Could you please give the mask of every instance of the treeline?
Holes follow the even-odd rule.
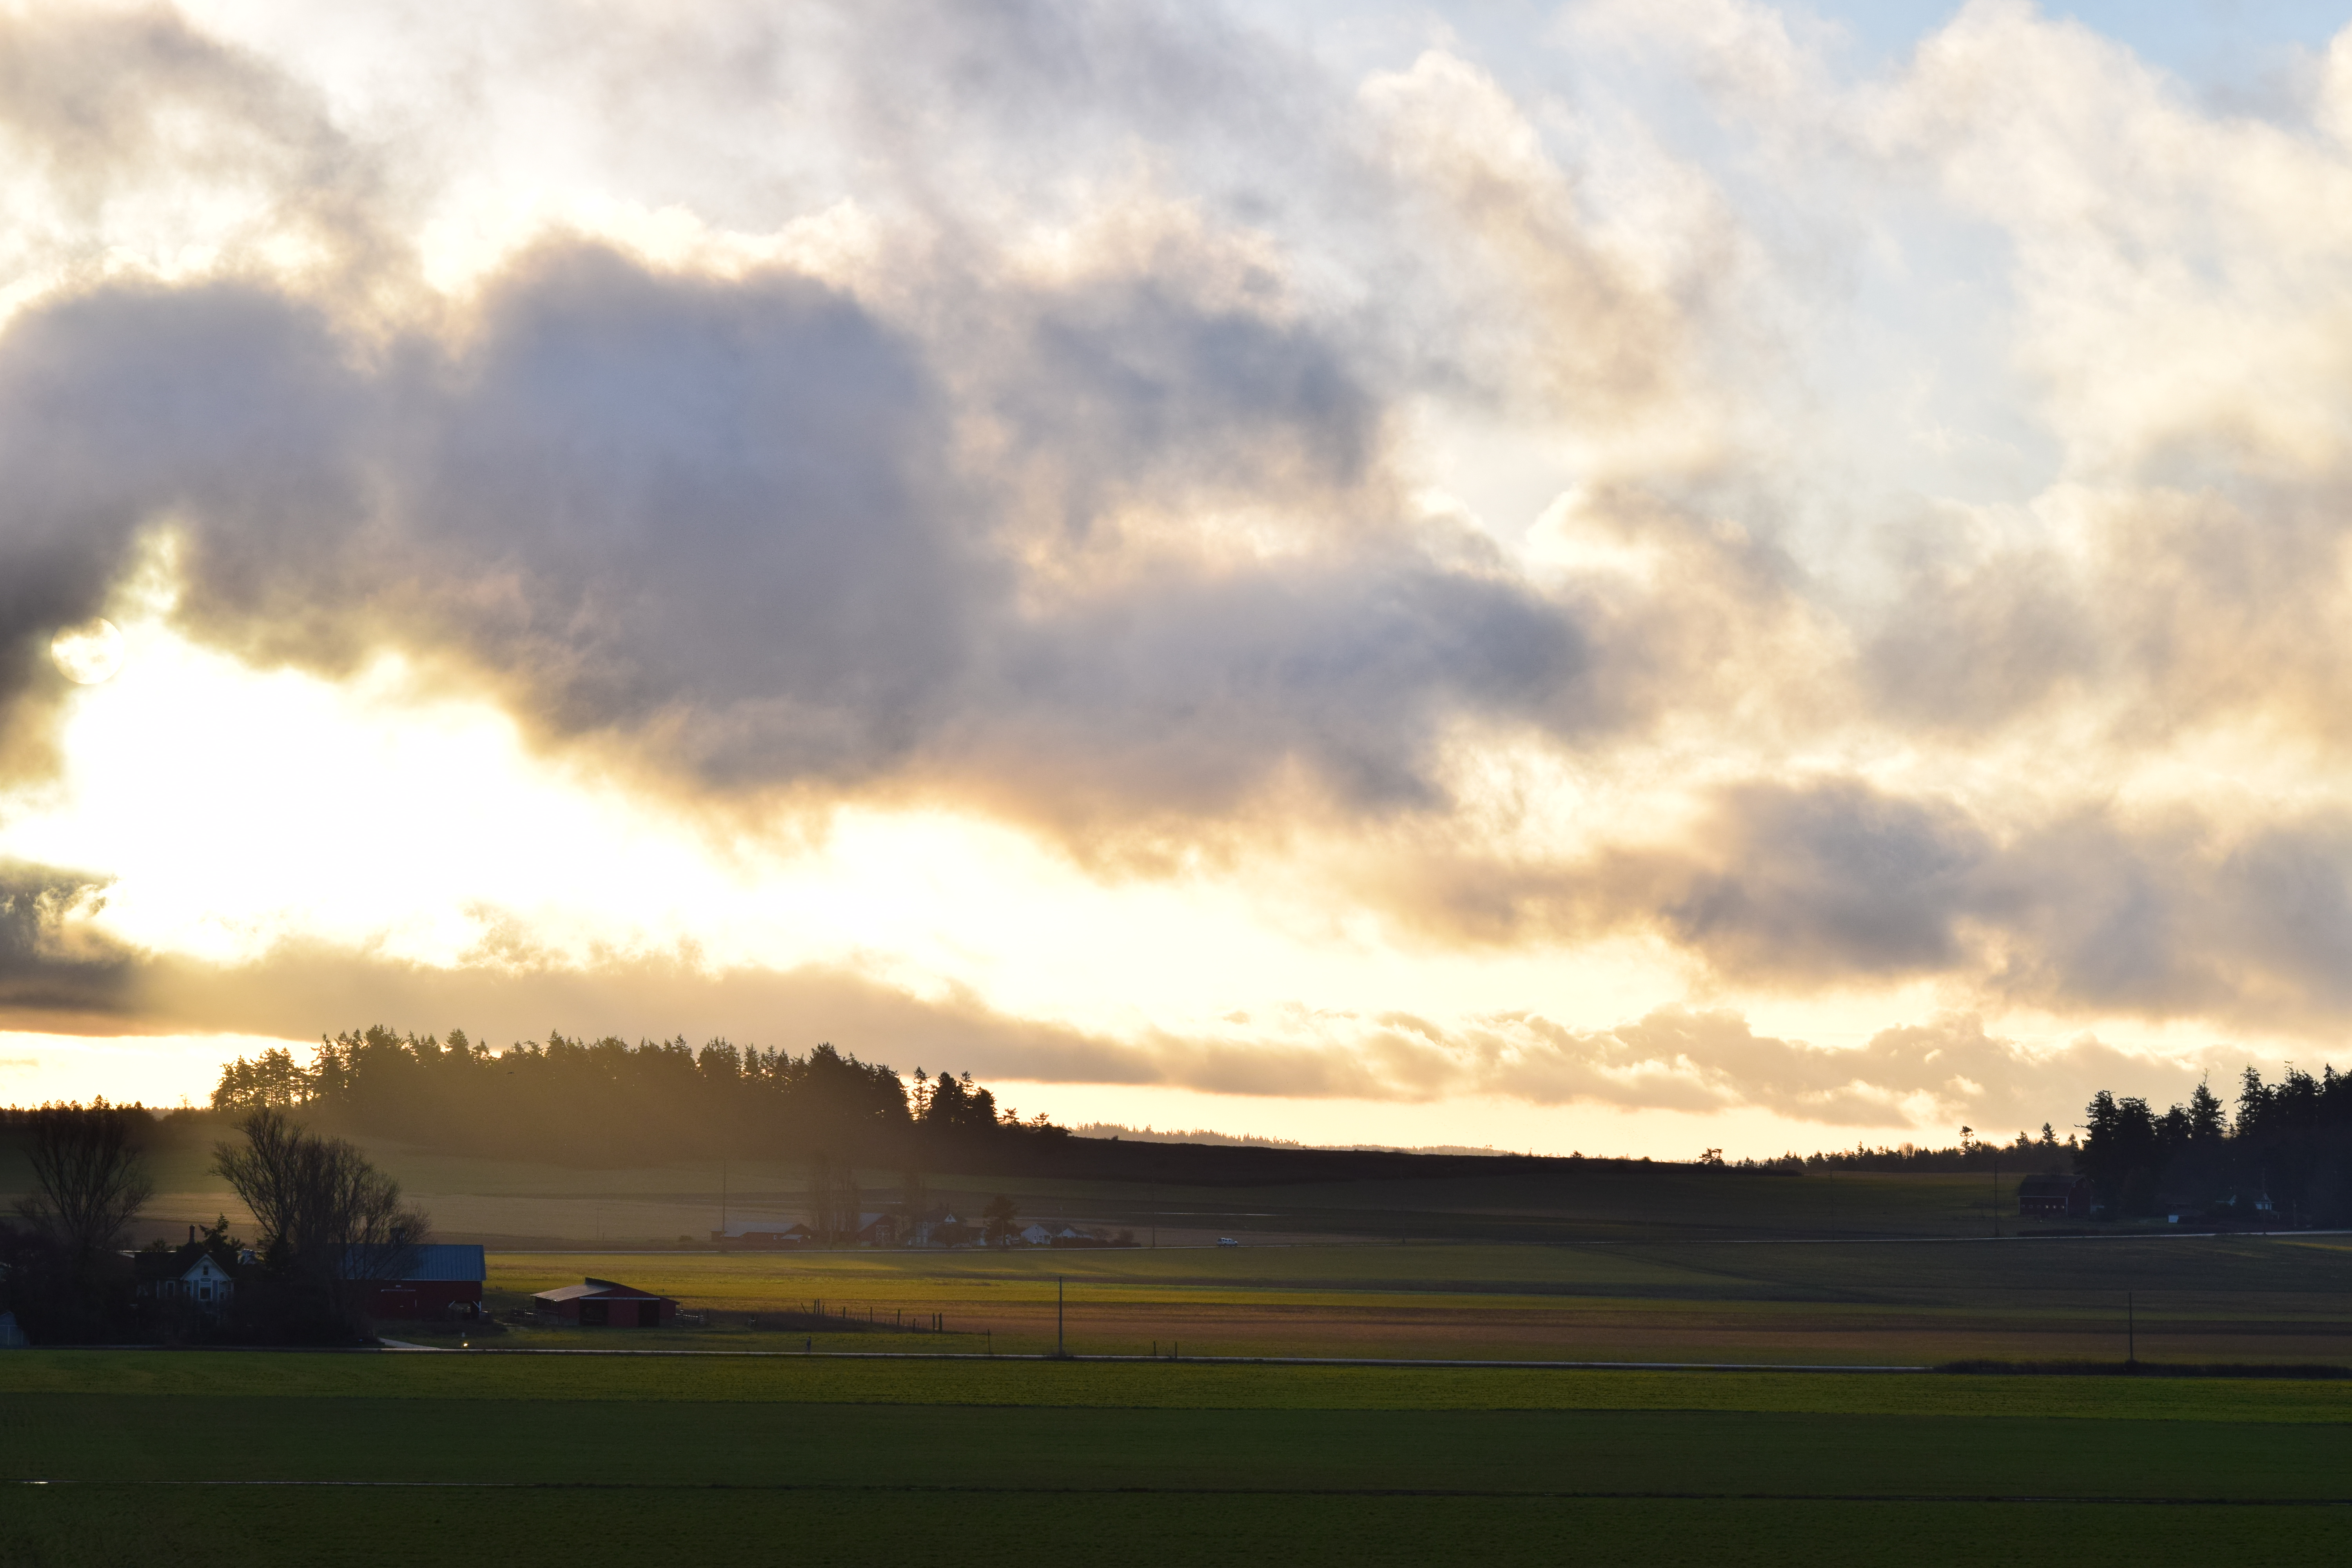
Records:
[[[2120,1218],[2186,1211],[2200,1217],[2272,1217],[2284,1224],[2340,1225],[2352,1223],[2352,1078],[2326,1066],[2318,1078],[2291,1067],[2275,1085],[2251,1068],[2244,1069],[2233,1111],[2201,1082],[2187,1101],[2158,1113],[2145,1100],[2100,1091],[2087,1105],[2085,1133],[2074,1166],[2095,1183],[2101,1203]]]
[[[157,1240],[137,1254],[121,1250],[124,1235],[155,1191],[148,1154],[163,1121],[141,1107],[110,1106],[101,1098],[91,1105],[54,1103],[0,1115],[0,1127],[20,1149],[29,1169],[30,1191],[0,1223],[0,1306],[36,1343],[194,1342],[359,1343],[373,1336],[365,1307],[373,1282],[406,1268],[430,1221],[350,1143],[304,1129],[276,1109],[248,1111],[236,1130],[243,1137],[214,1142],[211,1170],[227,1182],[259,1227],[254,1248],[231,1235],[226,1215],[182,1247]],[[206,1256],[226,1279],[221,1294],[192,1299],[179,1285]]]
[[[560,1034],[497,1052],[454,1029],[446,1039],[401,1034],[380,1026],[322,1039],[307,1067],[281,1048],[229,1064],[211,1099],[215,1110],[293,1109],[320,1125],[459,1152],[601,1166],[660,1162],[690,1156],[804,1157],[820,1152],[871,1163],[896,1163],[1003,1142],[1066,1137],[1042,1115],[1024,1121],[969,1075],[917,1071],[910,1086],[893,1069],[821,1045],[803,1054],[740,1047],[719,1038],[696,1048],[682,1038],[632,1044],[612,1037],[592,1041]]]
[[[1792,1173],[1837,1170],[1903,1173],[1998,1172],[2021,1173],[2064,1171],[2078,1151],[2078,1142],[2072,1134],[2061,1141],[2049,1122],[2044,1122],[2038,1136],[2021,1131],[2012,1142],[1979,1138],[1972,1128],[1963,1127],[1958,1143],[1936,1148],[1910,1143],[1875,1146],[1857,1144],[1856,1148],[1726,1162],[1712,1149],[1701,1156],[1700,1164],[1723,1164],[1730,1168]]]

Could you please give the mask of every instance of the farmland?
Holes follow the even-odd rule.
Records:
[[[712,1325],[629,1342],[687,1348],[1042,1352],[1055,1349],[1058,1288],[1068,1350],[1080,1354],[1373,1357],[1920,1365],[1968,1360],[2238,1362],[2352,1364],[2352,1249],[2343,1237],[2158,1237],[1987,1242],[1591,1245],[1579,1247],[1345,1246],[940,1254],[845,1251],[811,1254],[492,1254],[492,1303],[520,1305],[531,1291],[595,1273],[675,1296]],[[516,1344],[611,1344],[589,1331],[520,1330],[506,1338]],[[948,1336],[887,1331],[937,1313]]]
[[[719,1213],[790,1212],[789,1169],[593,1171],[440,1156],[380,1144],[371,1151],[457,1236],[489,1244],[488,1305],[512,1312],[535,1291],[594,1274],[675,1296],[694,1321],[664,1330],[397,1325],[420,1352],[30,1350],[0,1356],[0,1474],[13,1483],[0,1510],[0,1562],[67,1565],[163,1554],[184,1563],[402,1563],[418,1532],[447,1532],[499,1563],[572,1562],[585,1554],[892,1564],[1116,1555],[1132,1563],[1560,1561],[1878,1563],[1902,1552],[1996,1563],[2140,1563],[2186,1552],[2331,1563],[2352,1543],[2352,1382],[2248,1371],[2352,1367],[2352,1238],[2310,1233],[2190,1236],[2144,1226],[1994,1237],[1989,1184],[1932,1176],[1779,1175],[1623,1163],[1514,1162],[1445,1178],[1226,1186],[936,1178],[960,1207],[1002,1189],[1028,1215],[1139,1232],[1135,1247],[718,1252],[705,1239]],[[1551,1362],[1934,1367],[1971,1361],[2119,1370],[2128,1351],[2146,1373],[2229,1363],[2236,1376],[1578,1370],[1479,1363]],[[233,1209],[190,1149],[166,1152],[157,1229]]]
[[[1222,1235],[1263,1242],[1652,1243],[1778,1237],[1989,1237],[2015,1206],[2016,1171],[1994,1180],[1971,1175],[1753,1172],[1632,1161],[1502,1159],[1427,1163],[1432,1173],[1336,1180],[1323,1157],[1307,1155],[1293,1176],[1266,1181],[1263,1161],[1250,1181],[1095,1180],[934,1172],[927,1178],[931,1203],[972,1215],[993,1194],[1011,1196],[1024,1217],[1116,1230],[1166,1246],[1205,1245]],[[584,1167],[457,1154],[373,1138],[358,1139],[367,1154],[430,1209],[441,1237],[515,1248],[702,1247],[719,1222],[798,1215],[805,1207],[806,1168],[787,1162],[706,1160],[654,1166]],[[211,1142],[231,1132],[226,1121],[201,1119],[171,1127],[169,1142],[152,1152],[159,1191],[150,1212],[157,1231],[239,1212],[232,1194],[207,1168]],[[887,1209],[900,1200],[905,1173],[877,1166],[856,1173],[868,1209]],[[0,1142],[0,1191],[20,1191],[26,1177],[20,1152]]]
[[[1906,1540],[1991,1561],[2143,1562],[2152,1543],[2260,1539],[2266,1562],[2329,1561],[2347,1544],[2343,1479],[2352,1445],[2337,1385],[2256,1380],[1625,1373],[1079,1363],[31,1351],[0,1361],[0,1474],[52,1484],[16,1489],[0,1516],[0,1558],[43,1564],[118,1561],[134,1542],[189,1562],[392,1562],[400,1538],[419,1526],[462,1530],[496,1561],[552,1562],[583,1551],[788,1551],[795,1562],[1009,1561],[1012,1551],[1102,1549],[1139,1561],[1412,1562],[1474,1552],[1497,1562],[1556,1561],[1564,1531],[1589,1552],[1670,1563],[1714,1560],[1865,1562]]]
[[[772,1162],[588,1169],[450,1154],[371,1140],[368,1152],[433,1213],[440,1239],[482,1241],[491,1248],[490,1304],[513,1310],[533,1291],[596,1274],[672,1294],[705,1324],[633,1339],[647,1348],[1034,1352],[1055,1348],[1057,1281],[1066,1280],[1063,1342],[1078,1353],[1920,1365],[1960,1361],[2352,1363],[2352,1238],[2315,1234],[2186,1236],[2154,1227],[2081,1227],[2096,1234],[2021,1236],[2016,1216],[1991,1212],[1996,1190],[2013,1206],[2014,1178],[1811,1171],[1801,1175],[1637,1162],[1501,1160],[1431,1163],[1436,1173],[1343,1182],[1322,1178],[1236,1185],[932,1175],[934,1202],[970,1212],[1001,1191],[1028,1217],[1134,1233],[1134,1248],[974,1251],[713,1252],[708,1237],[722,1219],[795,1213],[806,1172]],[[161,1189],[143,1225],[173,1238],[215,1213],[247,1218],[205,1166],[209,1140],[226,1127],[196,1122],[154,1152]],[[498,1342],[510,1348],[605,1344],[598,1331],[517,1328]],[[895,1201],[897,1173],[858,1172],[870,1207]],[[21,1156],[0,1148],[0,1187],[21,1184]],[[946,1335],[895,1331],[939,1321]]]

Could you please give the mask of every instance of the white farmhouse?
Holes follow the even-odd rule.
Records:
[[[208,1247],[201,1243],[189,1243],[169,1252],[145,1251],[134,1254],[138,1292],[141,1296],[191,1304],[202,1316],[214,1317],[225,1310],[235,1293],[235,1278]]]

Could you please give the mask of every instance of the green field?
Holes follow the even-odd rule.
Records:
[[[0,1562],[405,1563],[421,1531],[497,1563],[551,1563],[618,1551],[660,1563],[728,1555],[800,1563],[1006,1562],[1080,1555],[1138,1562],[1417,1563],[1429,1561],[1869,1563],[1900,1552],[2008,1562],[2148,1563],[2200,1552],[2234,1561],[2333,1563],[2352,1546],[2352,1390],[2332,1384],[2250,1380],[1584,1373],[978,1361],[34,1351],[0,1358],[0,1474],[13,1482],[0,1509]]]
[[[1667,1242],[1762,1237],[1990,1237],[1996,1226],[2013,1232],[2017,1170],[2001,1176],[1753,1172],[1677,1163],[1595,1161],[1496,1162],[1493,1172],[1374,1180],[1303,1180],[1252,1185],[1104,1181],[932,1173],[928,1188],[934,1202],[969,1215],[1001,1193],[1027,1218],[1134,1232],[1139,1239],[1190,1246],[1229,1234],[1251,1241],[1438,1241],[1522,1244]],[[457,1154],[369,1136],[355,1141],[432,1213],[441,1237],[515,1247],[578,1245],[629,1247],[704,1246],[722,1221],[803,1213],[806,1166],[794,1161],[713,1159],[643,1167],[592,1168]],[[211,1143],[233,1133],[226,1121],[174,1122],[152,1154],[159,1193],[149,1211],[157,1232],[243,1211],[209,1167]],[[866,1208],[879,1211],[898,1203],[902,1173],[878,1166],[857,1172]],[[27,1175],[20,1152],[0,1142],[0,1195],[19,1192]]]
[[[0,1563],[412,1563],[420,1549],[514,1565],[559,1563],[2337,1563],[2352,1555],[2352,1381],[2287,1377],[1534,1370],[1475,1363],[1540,1361],[1937,1366],[1961,1361],[2178,1366],[2352,1367],[2352,1245],[2338,1236],[1991,1236],[1991,1184],[1949,1177],[1778,1176],[1594,1162],[1505,1176],[1244,1189],[937,1179],[956,1206],[1003,1189],[1030,1215],[1134,1228],[1151,1247],[1036,1251],[717,1253],[696,1242],[719,1217],[715,1168],[580,1172],[374,1145],[371,1152],[433,1209],[442,1237],[490,1243],[489,1304],[510,1312],[540,1289],[596,1275],[674,1295],[699,1323],[660,1331],[387,1325],[428,1352],[36,1351],[0,1353]],[[191,1147],[170,1152],[147,1224],[161,1232],[233,1207]],[[732,1167],[728,1212],[791,1211],[791,1168]],[[1357,1365],[1274,1364],[1262,1357],[1336,1358]]]
[[[493,1253],[489,1286],[494,1305],[520,1307],[530,1292],[596,1274],[671,1295],[712,1323],[701,1332],[519,1330],[510,1345],[763,1349],[1044,1352],[1055,1348],[1056,1281],[1064,1281],[1066,1346],[1076,1353],[1307,1356],[1931,1365],[1959,1360],[2158,1362],[2352,1364],[2352,1247],[2335,1237],[2155,1237],[1896,1243],[1320,1246],[1010,1253],[612,1254]],[[942,1315],[949,1336],[888,1332]],[[811,1320],[846,1312],[850,1321],[828,1334]]]

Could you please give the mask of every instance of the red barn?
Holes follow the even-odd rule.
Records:
[[[2053,1173],[2026,1176],[2018,1184],[2019,1213],[2021,1217],[2062,1218],[2088,1217],[2093,1203],[2093,1183],[2086,1177]]]
[[[535,1310],[543,1316],[583,1326],[655,1327],[668,1325],[676,1316],[677,1301],[612,1281],[589,1278],[583,1283],[536,1293],[533,1298]]]
[[[343,1278],[362,1285],[362,1308],[371,1318],[395,1320],[480,1316],[486,1268],[485,1248],[475,1244],[428,1244],[400,1247],[349,1247],[344,1253]]]

